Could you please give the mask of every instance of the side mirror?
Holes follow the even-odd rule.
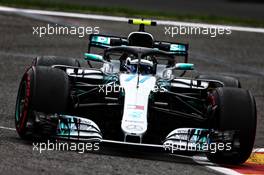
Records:
[[[105,62],[103,58],[103,56],[95,54],[87,53],[85,53],[84,56],[85,60],[90,61]]]
[[[176,63],[173,69],[180,70],[193,70],[194,68],[194,64],[188,63]]]

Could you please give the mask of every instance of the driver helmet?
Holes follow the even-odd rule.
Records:
[[[153,74],[154,72],[153,62],[145,59],[141,59],[140,62],[139,70],[141,74]],[[129,69],[129,70],[131,73],[135,73],[137,72],[138,62],[140,60],[136,59],[132,60],[128,57],[127,61],[126,59],[126,64]]]

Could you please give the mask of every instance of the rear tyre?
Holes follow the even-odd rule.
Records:
[[[34,111],[43,112],[48,114],[59,113],[63,113],[66,111],[69,99],[69,82],[67,74],[62,70],[50,67],[46,67],[40,66],[36,67],[32,66],[34,67],[29,68],[23,76],[19,87],[16,104],[15,115],[15,121],[16,129],[21,138],[26,138],[31,137],[34,127],[35,118]]]
[[[214,129],[221,131],[233,130],[238,131],[238,135],[234,138],[240,145],[235,149],[232,148],[230,151],[219,151],[215,153],[210,153],[207,155],[210,160],[217,163],[234,164],[239,164],[243,163],[247,160],[250,155],[253,148],[255,138],[257,117],[256,110],[256,106],[254,98],[249,91],[243,89],[235,88],[217,88],[212,94],[217,106],[214,117],[214,121],[211,123],[214,127]]]
[[[222,82],[224,85],[224,87],[230,87],[241,88],[241,84],[239,80],[233,77],[220,75],[200,75],[196,78],[200,79],[204,79],[215,80]]]
[[[77,67],[80,67],[80,63],[79,60],[73,58],[69,58],[53,56],[39,56],[34,59],[33,58],[32,65],[33,66],[46,66],[61,65]]]

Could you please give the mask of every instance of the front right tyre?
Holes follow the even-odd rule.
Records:
[[[235,135],[234,141],[235,139],[240,147],[227,151],[225,150],[214,153],[210,153],[206,156],[213,162],[227,164],[240,164],[245,162],[249,157],[252,151],[254,144],[256,129],[256,125],[257,119],[255,99],[248,90],[241,89],[241,88],[222,87],[214,90],[212,94],[213,100],[215,104],[215,111],[212,119],[211,126],[215,129],[221,131],[237,131],[239,135]]]
[[[228,87],[241,88],[241,84],[239,80],[236,78],[228,76],[214,74],[208,75],[200,74],[202,75],[198,75],[197,78],[199,79],[212,80],[216,80],[222,82],[224,87]]]

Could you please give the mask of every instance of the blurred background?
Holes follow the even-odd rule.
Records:
[[[264,25],[264,0],[185,0],[136,0],[132,1],[126,0],[0,0],[0,4],[4,5],[28,8],[48,9],[52,10],[69,11],[92,13],[133,17],[142,17],[156,19],[171,19],[184,21],[205,22],[211,23],[230,24],[263,27]]]

